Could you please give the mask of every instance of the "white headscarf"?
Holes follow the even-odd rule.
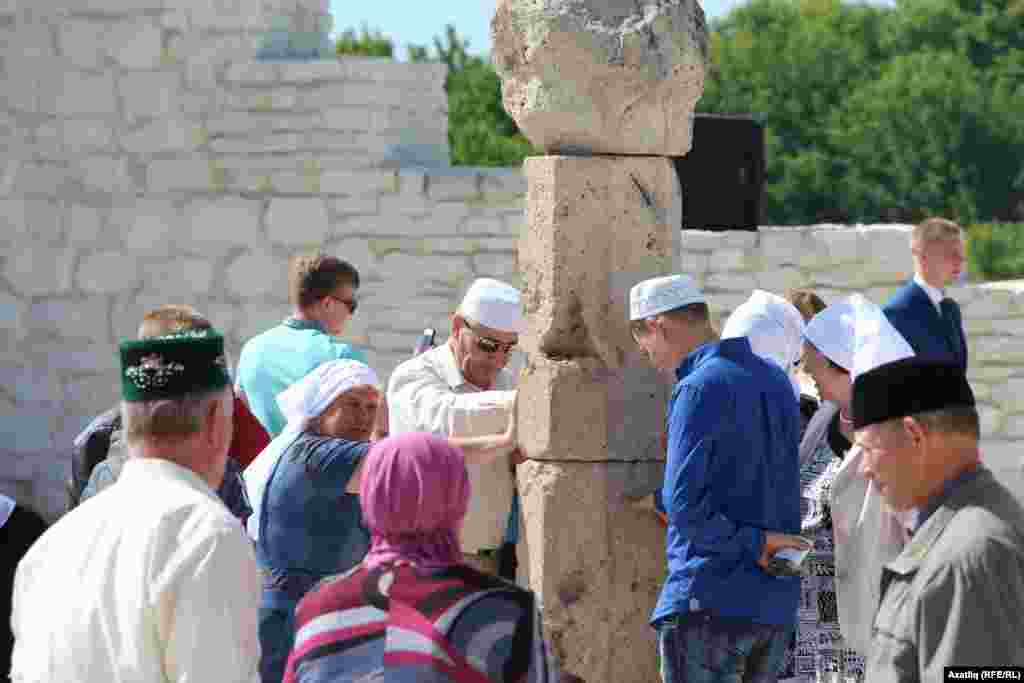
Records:
[[[789,375],[794,371],[801,354],[805,324],[799,310],[791,303],[782,297],[763,290],[755,290],[748,300],[735,309],[726,322],[721,335],[723,339],[741,337],[747,337],[755,354],[777,364]]]
[[[830,360],[848,372],[852,370],[856,329],[857,306],[867,301],[861,294],[855,294],[845,299],[834,303],[817,314],[807,323],[803,337]]]
[[[315,419],[341,394],[356,387],[367,385],[379,389],[379,380],[377,374],[366,364],[356,360],[344,359],[323,363],[277,396],[276,401],[287,422],[287,431],[304,431],[311,420]]]
[[[0,528],[3,528],[13,512],[13,511],[16,506],[16,502],[11,498],[0,493]]]

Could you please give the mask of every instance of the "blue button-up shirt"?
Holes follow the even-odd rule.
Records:
[[[800,533],[800,495],[798,453],[800,422],[799,407],[789,380],[780,368],[754,354],[746,337],[705,344],[688,355],[677,370],[677,378],[668,409],[668,459],[661,497],[669,522],[667,537],[668,576],[652,618],[653,625],[670,615],[706,610],[718,617],[738,618],[766,625],[794,626],[799,595],[799,578],[770,576],[756,564],[762,552],[765,532]]]

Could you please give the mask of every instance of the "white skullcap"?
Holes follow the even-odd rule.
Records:
[[[863,297],[853,295],[859,299],[852,301],[856,314],[855,335],[851,379],[885,364],[914,356],[912,347],[891,323],[881,308]]]
[[[793,371],[801,356],[805,323],[798,309],[786,299],[769,292],[756,289],[748,300],[735,309],[726,322],[721,335],[722,339],[747,337],[754,353],[777,364],[788,374]]]
[[[807,323],[804,334],[805,340],[809,342],[831,361],[850,373],[853,367],[854,348],[856,324],[856,298],[862,296],[855,294],[848,298],[832,304],[817,314]]]
[[[287,421],[287,429],[299,431],[305,430],[309,422],[317,417],[330,406],[339,395],[358,386],[371,386],[379,390],[379,380],[377,374],[367,365],[359,361],[347,359],[324,362],[305,376],[277,395],[276,400],[278,405]]]
[[[502,332],[517,333],[523,332],[523,317],[521,307],[521,299],[519,290],[508,284],[491,278],[480,278],[474,281],[466,293],[459,308],[461,315],[480,325]]]
[[[672,275],[643,281],[632,287],[630,294],[630,320],[635,321],[644,319],[691,304],[706,303],[706,299],[691,277],[684,275]]]

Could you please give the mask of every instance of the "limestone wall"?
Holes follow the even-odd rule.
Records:
[[[471,278],[487,275],[517,281],[516,248],[523,221],[524,177],[516,170],[447,169],[444,68],[359,59],[310,62],[257,60],[275,45],[275,25],[323,15],[323,0],[227,0],[211,3],[164,0],[0,0],[0,145],[0,400],[0,487],[34,503],[52,518],[60,513],[71,439],[94,416],[118,396],[116,340],[133,334],[143,311],[163,303],[193,303],[226,332],[233,356],[244,340],[286,316],[286,259],[295,252],[319,245],[357,265],[364,277],[361,307],[349,332],[385,377],[409,352],[418,332],[427,324],[446,330],[448,316]],[[698,275],[723,315],[756,286],[779,291],[791,285],[810,284],[827,298],[860,289],[879,302],[911,271],[904,225],[840,229],[818,226],[745,233],[682,233],[682,269]],[[1024,283],[967,287],[959,292],[972,348],[971,376],[982,403],[989,457],[1017,467],[1012,441],[1024,438]]]

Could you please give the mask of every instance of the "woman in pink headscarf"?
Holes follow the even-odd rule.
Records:
[[[532,593],[462,563],[458,534],[468,506],[470,487],[463,454],[443,438],[423,433],[409,433],[376,442],[365,459],[360,487],[360,506],[372,539],[370,549],[362,563],[350,572],[325,580],[302,600],[297,610],[295,643],[286,671],[285,682],[322,683],[380,678],[395,683],[547,683],[555,679],[541,631],[541,624]]]

